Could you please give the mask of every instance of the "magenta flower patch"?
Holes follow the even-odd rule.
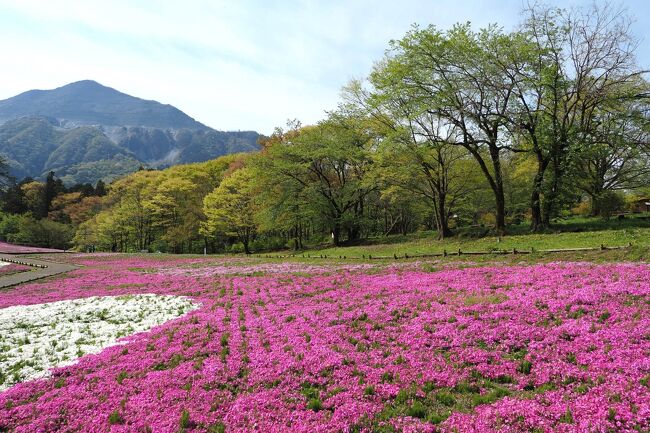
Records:
[[[650,430],[650,266],[639,264],[590,265],[561,263],[535,266],[443,267],[438,272],[424,272],[418,265],[388,266],[309,266],[206,259],[126,258],[122,256],[82,257],[86,266],[65,277],[0,292],[0,308],[95,296],[151,293],[189,297],[202,306],[180,318],[134,336],[124,344],[82,357],[77,364],[55,370],[49,378],[20,383],[0,393],[0,431],[169,432],[354,432],[396,431],[411,432],[607,432],[634,432]]]

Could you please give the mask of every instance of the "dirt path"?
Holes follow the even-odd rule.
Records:
[[[78,268],[78,266],[54,262],[14,255],[4,254],[0,254],[0,261],[4,261],[12,263],[17,263],[31,266],[34,268],[30,271],[21,272],[14,274],[0,277],[0,288],[8,287],[32,281],[51,276],[67,272]]]

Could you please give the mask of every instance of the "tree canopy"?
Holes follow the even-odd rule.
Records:
[[[44,183],[27,178],[17,183],[4,176],[0,159],[0,179],[8,179],[1,195],[6,219],[0,226],[0,236],[26,239],[36,224],[59,224],[77,231],[72,241],[78,249],[187,252],[256,251],[287,247],[298,249],[331,242],[336,245],[356,243],[367,237],[434,229],[439,239],[465,232],[506,234],[510,224],[529,223],[531,231],[547,231],[557,219],[575,213],[606,217],[626,210],[626,202],[647,198],[650,170],[648,71],[637,65],[629,15],[606,4],[568,10],[535,4],[523,10],[521,25],[509,32],[495,24],[479,30],[464,22],[447,29],[414,26],[401,38],[390,42],[387,51],[365,78],[351,81],[343,90],[340,105],[311,126],[294,120],[260,140],[261,151],[227,156],[203,163],[177,166],[163,170],[141,170],[109,184],[66,186],[51,172]],[[212,146],[207,138],[195,143],[196,150]]]

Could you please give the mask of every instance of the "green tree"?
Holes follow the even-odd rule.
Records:
[[[100,179],[101,180],[98,180],[94,189],[94,194],[97,196],[105,196],[107,193],[105,182]]]
[[[374,119],[378,134],[382,137],[374,155],[376,163],[373,175],[382,180],[385,186],[407,190],[425,199],[431,209],[439,240],[451,235],[449,223],[456,201],[479,183],[480,179],[467,175],[468,171],[475,172],[477,167],[467,163],[468,153],[455,143],[461,139],[459,129],[438,114],[431,112],[402,80],[401,72],[395,70],[396,65],[390,62],[377,63],[369,79],[371,90],[364,90],[362,82],[353,82],[347,88],[345,94],[353,106]]]
[[[594,133],[602,124],[602,115],[616,101],[626,100],[636,94],[631,84],[638,82],[642,73],[636,65],[634,55],[635,42],[630,31],[630,21],[628,16],[606,4],[566,10],[536,4],[526,10],[520,38],[512,45],[518,54],[515,68],[510,70],[517,83],[513,93],[516,103],[509,117],[511,128],[525,136],[524,146],[534,154],[537,164],[531,192],[532,230],[540,230],[549,226],[551,219],[558,214],[563,202],[563,197],[572,196],[582,175],[574,173],[594,145],[600,148],[598,152],[602,158],[604,149]],[[610,149],[604,159],[611,158],[618,150]]]
[[[70,249],[71,241],[74,235],[74,230],[71,226],[46,219],[38,220],[29,215],[19,216],[17,232],[11,234],[7,236],[7,240],[12,243],[42,247],[62,249]]]
[[[44,214],[40,217],[46,217],[51,209],[52,202],[57,195],[65,192],[65,188],[61,179],[57,179],[54,172],[50,171],[47,176],[44,187]]]
[[[224,173],[242,155],[231,155],[207,162],[175,166],[162,171],[142,170],[111,183],[106,196],[83,197],[79,202],[65,204],[62,210],[78,228],[79,236],[75,237],[75,246],[85,249],[90,241],[99,249],[108,249],[116,251],[136,251],[150,249],[170,250],[178,253],[196,251],[199,241],[208,247],[207,238],[200,233],[200,227],[205,218],[202,210],[204,197],[218,185]],[[94,193],[100,192],[103,188],[99,182]]]
[[[23,185],[32,182],[33,178],[24,178],[21,182],[10,185],[6,190],[2,192],[2,210],[11,214],[22,214],[28,210],[24,192]]]
[[[513,150],[507,128],[507,113],[512,101],[513,88],[517,83],[496,63],[508,60],[512,39],[494,26],[474,33],[467,24],[454,26],[450,31],[442,32],[433,26],[423,29],[415,27],[400,40],[392,42],[384,67],[391,71],[392,80],[405,92],[403,96],[417,102],[416,113],[425,113],[433,118],[432,131],[441,127],[445,134],[449,134],[450,144],[463,147],[475,160],[494,194],[496,217],[496,231],[505,232],[505,197],[502,167],[503,154]]]
[[[647,118],[648,106],[648,98],[638,98],[630,97],[617,99],[595,111],[596,120],[588,135],[589,145],[585,147],[576,163],[576,186],[589,196],[592,205],[591,212],[593,216],[602,215],[601,203],[612,203],[613,191],[633,190],[650,184],[650,154],[649,139],[650,129]],[[642,81],[629,94],[641,94],[649,88],[646,82]]]
[[[23,200],[25,207],[32,215],[38,219],[43,218],[47,216],[47,206],[45,198],[45,186],[42,182],[32,181],[21,185]]]
[[[250,243],[256,232],[257,227],[254,218],[255,214],[253,172],[247,168],[242,168],[237,170],[224,179],[214,191],[205,196],[203,210],[207,218],[203,226],[204,233],[211,235],[221,232],[230,235],[235,235],[243,245],[246,254],[250,254]]]
[[[365,126],[363,120],[337,112],[315,126],[302,127],[295,123],[287,133],[279,129],[264,145],[264,157],[258,159],[257,165],[279,184],[283,185],[294,193],[294,197],[303,197],[307,199],[300,213],[312,212],[331,235],[335,245],[340,245],[344,232],[350,242],[359,239],[362,233],[368,195],[378,189],[374,179],[365,177],[372,163],[370,151],[374,143],[374,137]]]

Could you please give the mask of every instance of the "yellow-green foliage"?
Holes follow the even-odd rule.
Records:
[[[256,226],[254,219],[255,212],[254,205],[253,172],[248,168],[241,168],[223,179],[219,186],[206,196],[203,201],[203,210],[207,218],[203,226],[202,232],[208,236],[218,232],[237,236],[242,243],[246,252],[249,253],[249,242],[255,232]]]
[[[193,242],[201,240],[202,236],[199,232],[201,222],[206,220],[203,211],[203,198],[217,187],[225,174],[235,163],[248,157],[243,154],[234,154],[205,162],[176,166],[160,171],[141,170],[111,183],[109,193],[104,199],[103,210],[89,220],[79,225],[74,241],[78,249],[84,249],[92,245],[103,250],[133,251],[150,249],[155,245],[164,247],[172,251],[191,251]]]

